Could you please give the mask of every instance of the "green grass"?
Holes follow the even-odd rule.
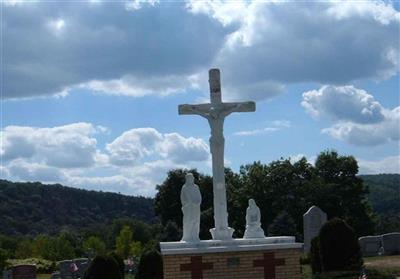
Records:
[[[367,268],[371,268],[384,272],[398,276],[400,276],[400,255],[396,256],[388,256],[372,257],[364,258],[364,263]]]
[[[312,273],[310,265],[303,265],[301,266],[302,274],[302,278],[305,279],[311,279],[312,277]]]
[[[50,279],[51,274],[38,274],[37,279]],[[134,279],[134,276],[132,275],[127,275],[126,274],[125,279]]]
[[[398,256],[388,256],[370,257],[364,258],[364,263],[367,269],[372,269],[377,270],[385,274],[395,275],[396,276],[400,276],[400,255]],[[302,265],[302,279],[312,279],[312,275],[311,268],[309,265]]]

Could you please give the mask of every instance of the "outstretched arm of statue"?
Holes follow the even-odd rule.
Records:
[[[206,118],[209,116],[209,113],[211,106],[210,104],[199,104],[193,105],[187,104],[183,104],[178,106],[178,110],[180,115],[193,115],[193,114],[202,116]]]
[[[223,105],[224,107],[221,112],[221,115],[225,117],[226,116],[234,112],[248,112],[255,111],[255,103],[250,101],[251,102],[247,102],[229,103],[224,103]]]

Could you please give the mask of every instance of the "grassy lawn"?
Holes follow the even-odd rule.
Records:
[[[37,279],[50,279],[50,276],[52,275],[48,274],[38,274]],[[126,274],[125,279],[134,279],[134,276],[132,275],[127,275]]]
[[[368,268],[372,268],[383,271],[389,272],[397,276],[400,276],[400,255],[398,256],[392,256],[376,257],[372,257],[364,258],[364,262],[366,267]]]
[[[378,257],[370,257],[364,258],[364,263],[367,269],[369,268],[384,272],[388,274],[392,274],[398,276],[400,276],[400,256],[382,256]],[[302,265],[302,278],[305,279],[310,279],[312,278],[312,274],[311,269],[309,265]]]

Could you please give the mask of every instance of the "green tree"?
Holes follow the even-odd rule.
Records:
[[[2,272],[6,267],[6,261],[8,257],[7,256],[7,251],[1,248],[0,249],[0,272]]]
[[[49,260],[54,260],[58,261],[68,259],[73,259],[75,256],[74,248],[70,241],[69,241],[65,235],[61,234],[58,237],[53,240],[54,254],[53,253],[54,258]]]
[[[139,257],[141,255],[143,250],[143,246],[142,246],[141,242],[137,241],[132,241],[131,244],[130,251],[130,255],[131,255],[135,257]]]
[[[241,237],[245,229],[245,215],[248,204],[248,199],[253,198],[261,210],[261,221],[264,231],[271,225],[278,214],[284,211],[293,218],[298,235],[301,239],[303,214],[313,205],[317,205],[328,214],[328,218],[337,217],[345,219],[350,225],[354,227],[358,235],[372,233],[375,226],[374,218],[366,196],[368,192],[362,180],[357,176],[358,168],[357,161],[351,156],[340,156],[334,151],[326,151],[319,154],[314,167],[304,157],[296,162],[282,158],[267,164],[256,162],[241,167],[238,175],[227,168],[225,172],[227,191],[229,223],[235,229],[235,237]],[[156,187],[158,191],[155,200],[155,210],[164,228],[170,220],[177,224],[178,228],[182,228],[182,219],[181,204],[179,198],[185,175],[189,170],[177,170],[169,171],[166,181]],[[210,237],[208,230],[213,227],[212,184],[212,178],[191,170],[200,189],[202,196],[200,238],[205,239]]]
[[[50,248],[51,244],[51,241],[49,237],[45,235],[39,235],[37,236],[36,236],[33,242],[33,256],[37,258],[46,258],[46,254],[48,254],[48,252],[46,250]]]
[[[99,254],[103,254],[106,252],[106,248],[105,244],[100,238],[95,236],[92,236],[88,238],[83,242],[83,248],[86,254],[93,254],[97,255]]]
[[[22,239],[24,240],[20,241],[15,252],[15,254],[16,258],[21,259],[29,258],[32,257],[33,253],[33,244],[31,240],[29,239]]]
[[[344,219],[356,232],[358,236],[372,234],[375,227],[375,217],[372,212],[369,202],[367,198],[368,191],[361,178],[357,177],[358,169],[358,165],[356,159],[352,156],[339,156],[336,151],[324,151],[318,156],[315,165],[315,174],[312,181],[316,186],[309,191],[308,200],[311,201],[310,205],[317,204],[327,213],[329,218],[336,217]]]
[[[131,248],[133,233],[129,226],[124,226],[120,232],[119,236],[116,239],[116,252],[118,255],[124,259],[128,258],[131,254]]]
[[[182,232],[178,227],[173,221],[169,221],[164,227],[160,237],[160,241],[166,242],[169,241],[178,241],[180,240],[182,236]]]
[[[283,211],[276,217],[272,223],[268,228],[268,236],[280,236],[284,235],[291,236],[296,236],[297,232],[296,225],[292,217],[285,211]]]

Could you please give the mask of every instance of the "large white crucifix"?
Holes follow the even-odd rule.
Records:
[[[209,72],[210,94],[211,103],[191,105],[187,104],[179,105],[179,114],[194,114],[199,115],[207,119],[211,129],[210,146],[212,157],[213,187],[214,218],[215,224],[215,228],[211,229],[210,231],[214,240],[227,240],[232,239],[233,229],[228,226],[228,218],[224,168],[224,147],[223,124],[226,116],[234,112],[250,112],[255,111],[255,102],[231,102],[223,103],[221,97],[220,71],[217,69],[211,69]]]

